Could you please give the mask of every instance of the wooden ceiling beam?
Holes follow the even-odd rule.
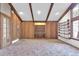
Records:
[[[58,20],[58,22],[62,19],[69,10],[74,8],[77,4],[78,3],[72,3],[68,8],[62,15]]]
[[[51,4],[49,8],[48,15],[47,13],[46,21],[47,21],[51,12],[52,8],[54,4],[55,3],[51,3]]]
[[[30,9],[33,22],[34,22],[34,17],[32,7],[31,3],[29,3],[29,5]]]
[[[18,14],[16,10],[11,3],[7,3],[10,5],[12,11],[14,11],[14,12],[18,18],[19,18],[21,22],[23,22],[21,18]]]

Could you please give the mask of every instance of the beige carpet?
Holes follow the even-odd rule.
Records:
[[[79,50],[69,45],[65,44],[65,43],[58,40],[52,39],[48,40],[42,39],[36,39],[38,40],[34,39],[33,40],[29,39],[26,39],[24,40],[24,39],[17,42],[6,48],[2,49],[0,49],[0,55],[3,56],[79,56]]]

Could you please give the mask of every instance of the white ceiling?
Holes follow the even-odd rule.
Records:
[[[51,3],[32,3],[31,6],[32,4],[32,8],[34,19],[34,21],[45,21],[49,10],[50,6]],[[53,7],[49,16],[48,21],[58,21],[58,20],[61,16],[71,4],[72,3],[54,3]],[[12,4],[18,13],[24,22],[25,21],[33,21],[32,18],[30,9],[29,4],[30,3],[12,3]],[[22,16],[21,14],[19,14],[19,12],[23,12]],[[58,13],[59,13],[59,15],[55,15]],[[37,14],[40,13],[39,15]],[[38,11],[39,11],[39,12],[38,13]]]
[[[29,5],[28,3],[12,3],[12,4],[21,18],[22,18],[23,21],[32,21],[32,18],[30,10]],[[20,14],[20,12],[23,12],[23,14]]]
[[[32,3],[32,7],[34,18],[35,21],[45,21],[50,7],[50,3]],[[38,11],[40,11],[40,15],[38,15]]]
[[[58,21],[58,20],[61,16],[67,9],[71,4],[72,3],[55,3],[53,7],[49,17],[48,20],[49,21]]]

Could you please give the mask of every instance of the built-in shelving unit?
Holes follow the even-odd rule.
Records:
[[[59,23],[58,24],[58,35],[64,38],[69,39],[70,37],[70,32],[71,34],[70,28],[70,24],[68,19],[67,21]]]
[[[35,27],[35,35],[34,33],[35,37],[36,38],[45,38],[45,25],[39,25],[41,26],[37,25]]]

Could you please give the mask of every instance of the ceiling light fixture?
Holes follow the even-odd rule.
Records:
[[[55,16],[59,15],[59,13],[58,11],[55,15],[57,15]]]
[[[35,22],[34,25],[46,25],[46,23],[44,22]]]
[[[23,15],[23,12],[19,12],[19,14]]]
[[[41,13],[40,9],[39,11],[38,9],[37,14],[40,15]]]

